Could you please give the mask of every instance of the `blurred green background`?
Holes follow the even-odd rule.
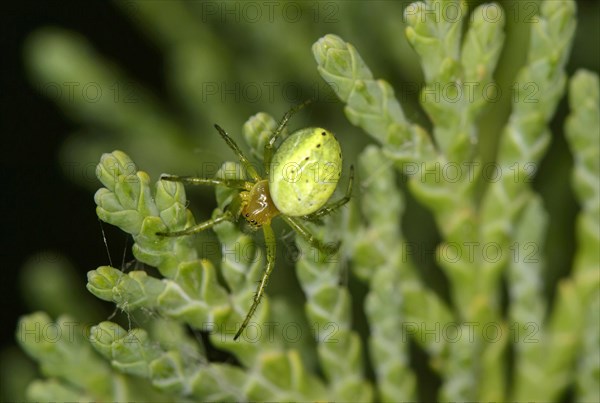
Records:
[[[235,159],[212,127],[217,122],[242,144],[241,127],[249,116],[262,110],[277,117],[302,100],[317,98],[317,102],[292,120],[291,129],[317,123],[336,132],[343,146],[346,167],[370,140],[345,120],[341,105],[318,75],[310,46],[326,33],[336,33],[355,46],[376,75],[392,83],[409,119],[429,127],[416,98],[422,79],[418,59],[404,38],[403,9],[411,2],[391,1],[221,2],[97,1],[17,2],[2,5],[2,125],[3,153],[1,173],[4,185],[1,199],[5,225],[3,236],[2,342],[3,354],[15,354],[13,336],[17,316],[41,308],[53,314],[97,311],[97,315],[87,321],[102,320],[112,312],[112,306],[98,304],[86,310],[82,308],[85,293],[85,272],[109,262],[92,195],[99,186],[93,171],[102,153],[121,149],[154,178],[163,173],[211,175],[223,161]],[[569,273],[574,247],[574,219],[577,208],[569,183],[572,160],[564,139],[563,126],[568,107],[563,99],[552,123],[553,141],[539,168],[534,187],[540,192],[551,218],[545,254],[549,269],[546,287],[551,298],[556,280]],[[507,39],[495,76],[505,95],[481,119],[481,152],[486,160],[493,161],[499,131],[509,112],[509,95],[516,71],[523,65],[529,32],[539,1],[502,1],[507,23]],[[424,252],[416,259],[428,284],[445,296],[445,281],[432,256],[439,237],[429,213],[408,196],[408,204],[403,227],[406,237]],[[578,29],[567,72],[571,74],[579,67],[599,72],[600,3],[578,1]],[[132,260],[125,234],[104,224],[109,253],[115,265]],[[191,207],[198,220],[208,217],[215,205],[212,189],[190,189]],[[68,298],[53,297],[53,270],[61,271],[71,266],[73,295]],[[279,268],[269,292],[279,293],[295,286],[292,273]],[[26,265],[45,267],[43,274],[21,271]],[[2,385],[2,400],[9,398],[13,385]],[[468,2],[474,7],[482,2]]]

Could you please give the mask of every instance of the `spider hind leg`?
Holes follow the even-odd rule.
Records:
[[[267,223],[262,226],[265,239],[266,247],[267,263],[265,271],[258,283],[258,286],[255,293],[252,304],[241,326],[233,338],[234,341],[238,339],[245,329],[260,303],[263,296],[270,276],[274,268],[276,253],[276,239],[272,229],[269,223]]]

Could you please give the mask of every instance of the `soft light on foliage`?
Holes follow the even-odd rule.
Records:
[[[528,87],[512,88],[510,112],[500,133],[492,181],[480,145],[487,135],[480,122],[493,102],[479,90],[465,97],[470,89],[493,86],[504,43],[507,14],[492,2],[467,11],[468,2],[432,1],[409,4],[404,12],[406,38],[420,59],[425,82],[420,94],[421,106],[431,124],[431,130],[409,118],[389,81],[376,78],[359,49],[338,35],[326,34],[311,45],[317,72],[344,105],[345,118],[372,141],[353,162],[357,169],[357,185],[350,205],[310,226],[326,242],[342,241],[338,253],[325,257],[296,236],[295,274],[305,299],[284,299],[271,286],[242,338],[233,342],[233,335],[245,316],[265,265],[265,251],[255,238],[227,220],[214,227],[221,258],[210,260],[197,237],[159,237],[155,233],[181,230],[197,223],[182,183],[157,180],[156,174],[166,163],[168,152],[188,157],[169,165],[187,174],[194,164],[183,130],[144,92],[144,102],[124,107],[110,103],[95,106],[78,101],[65,107],[81,119],[131,133],[131,143],[152,151],[135,163],[127,153],[106,148],[95,171],[102,186],[95,194],[98,218],[132,235],[134,259],[156,269],[152,271],[101,266],[88,273],[87,290],[134,318],[127,328],[108,319],[86,329],[78,329],[67,315],[52,319],[42,311],[22,317],[15,334],[23,350],[39,364],[40,378],[29,385],[26,399],[48,401],[414,401],[423,397],[422,367],[426,366],[440,381],[437,398],[446,401],[557,401],[570,389],[577,400],[600,401],[600,139],[598,75],[581,69],[570,79],[565,70],[576,26],[574,1],[542,2],[536,22],[530,25],[529,50],[515,81],[536,85],[535,102],[527,102]],[[571,111],[564,128],[574,162],[571,185],[581,206],[576,223],[576,251],[571,273],[559,281],[552,303],[544,292],[546,269],[543,246],[550,218],[541,197],[532,186],[532,166],[538,167],[552,140],[549,124],[567,91]],[[170,11],[182,24],[170,28],[154,2],[139,3],[138,24],[152,26],[168,56],[176,85],[190,110],[200,95],[196,66],[206,72],[219,72],[219,62],[201,57],[217,40],[176,5]],[[123,73],[97,62],[85,41],[60,31],[45,32],[28,48],[38,76],[60,81],[87,70],[85,79],[109,82]],[[448,281],[448,298],[432,290],[401,227],[409,196],[429,210],[441,234],[434,258]],[[227,129],[241,133],[254,159],[260,162],[265,143],[277,124],[274,112],[253,114],[242,127]],[[217,188],[214,218],[223,212],[231,199],[232,189]],[[72,140],[66,153],[108,147],[106,140],[98,138],[85,147]],[[227,114],[214,105],[201,113],[229,125]],[[244,171],[237,163],[226,162],[216,174],[216,178]],[[431,10],[457,9],[464,18],[438,19]],[[202,151],[209,152],[219,139],[215,132]],[[202,44],[188,40],[191,35],[207,35]],[[228,355],[226,360],[213,359],[213,349]],[[364,301],[350,289],[366,289]],[[426,356],[426,364],[411,362],[417,357]],[[57,332],[71,337],[48,338]],[[51,62],[39,62],[50,53]]]

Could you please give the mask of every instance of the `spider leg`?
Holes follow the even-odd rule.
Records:
[[[304,219],[311,221],[318,221],[320,218],[329,214],[346,204],[351,198],[353,186],[354,176],[354,168],[351,164],[348,186],[344,197],[332,203],[326,205],[321,208],[315,212],[301,217]]]
[[[313,99],[308,99],[302,103],[295,106],[286,112],[275,131],[273,133],[269,140],[265,145],[264,152],[264,168],[267,176],[268,176],[270,168],[271,161],[274,154],[275,143],[283,130],[287,126],[288,122],[293,115],[309,104],[313,102]]]
[[[219,125],[215,124],[214,126],[230,148],[231,148],[239,159],[246,170],[250,176],[254,181],[259,181],[261,178],[256,170],[252,165],[232,138],[228,136],[224,129],[222,129]]]
[[[253,302],[240,328],[232,340],[237,340],[247,326],[255,311],[260,303],[270,276],[275,265],[276,249],[276,239],[272,229],[269,223],[265,223],[263,226],[263,230],[266,246],[267,265],[254,296]]]
[[[339,248],[340,242],[333,244],[326,244],[319,239],[307,228],[295,217],[291,217],[283,215],[281,216],[288,224],[293,229],[300,235],[313,247],[324,253],[328,256],[336,252]]]
[[[167,174],[162,174],[160,178],[162,180],[176,182],[181,182],[186,184],[197,185],[206,185],[217,186],[222,185],[231,188],[243,190],[250,190],[253,185],[252,183],[244,180],[236,179],[219,179],[201,178],[189,176],[179,176]]]
[[[234,221],[234,215],[229,211],[225,211],[224,213],[212,219],[203,222],[183,230],[171,232],[157,232],[156,235],[168,237],[176,237],[194,234],[210,228],[219,223],[225,221]]]

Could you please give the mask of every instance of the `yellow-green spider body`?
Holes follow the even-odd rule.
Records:
[[[182,230],[160,232],[156,235],[173,237],[188,235],[208,229],[224,221],[235,221],[243,217],[255,231],[262,227],[265,239],[267,264],[250,308],[234,338],[238,339],[248,324],[258,306],[263,295],[270,275],[275,265],[276,249],[276,237],[271,227],[271,220],[275,217],[279,216],[312,246],[324,253],[334,253],[340,245],[327,245],[311,233],[302,221],[317,221],[339,208],[349,201],[352,190],[353,170],[351,165],[348,186],[345,197],[333,202],[328,202],[335,190],[341,174],[342,160],[341,148],[336,138],[330,131],[320,128],[306,128],[294,132],[276,148],[276,143],[292,114],[307,103],[288,111],[265,146],[263,157],[265,176],[261,176],[234,142],[220,126],[214,125],[218,132],[238,157],[250,179],[216,179],[162,175],[160,179],[199,185],[225,186],[239,191],[223,213],[212,219]]]
[[[326,204],[329,199],[334,192],[341,174],[342,160],[341,148],[335,136],[327,130],[322,128],[305,128],[295,132],[286,139],[277,150],[272,159],[269,180],[269,188],[272,200],[279,211],[283,214],[294,217],[307,215],[313,213]]]

